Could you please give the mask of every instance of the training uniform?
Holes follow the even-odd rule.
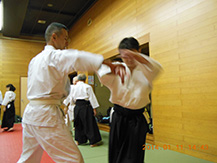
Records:
[[[4,112],[3,117],[1,128],[9,127],[8,128],[8,129],[13,128],[15,120],[15,108],[14,103],[16,96],[16,94],[12,91],[7,91],[5,94],[2,104],[3,105],[6,107],[6,111]]]
[[[81,81],[78,81],[74,87],[72,89],[72,95],[73,101],[76,101],[76,105],[74,109],[74,113],[75,117],[74,121],[75,133],[75,140],[80,144],[86,143],[88,139],[91,145],[92,145],[100,141],[101,141],[101,137],[98,126],[97,125],[93,110],[94,107],[94,109],[98,107],[99,107],[99,105],[91,86]]]
[[[150,66],[145,65],[138,62],[136,67],[131,73],[129,69],[125,63],[121,63],[126,67],[126,74],[123,85],[119,76],[112,74],[110,68],[104,64],[98,71],[98,75],[102,84],[109,88],[111,93],[110,100],[114,105],[114,111],[112,116],[110,133],[109,144],[109,163],[144,163],[144,155],[143,146],[145,143],[146,138],[146,134],[148,131],[148,126],[145,118],[143,114],[145,106],[150,103],[149,94],[152,89],[152,82],[158,74],[161,69],[161,65],[156,61],[152,59],[147,56],[140,54],[143,57],[150,62]]]
[[[72,137],[67,127],[64,123],[64,117],[60,108],[63,99],[69,94],[70,84],[68,77],[68,74],[74,71],[94,71],[98,69],[103,61],[103,57],[100,55],[94,55],[90,53],[71,49],[72,50],[56,50],[52,45],[46,45],[44,50],[31,60],[28,71],[28,87],[27,96],[30,101],[24,112],[22,124],[23,124],[23,152],[18,162],[33,163],[39,163],[44,149],[55,162],[62,162],[79,163],[83,162],[83,158]]]

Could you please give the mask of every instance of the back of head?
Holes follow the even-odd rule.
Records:
[[[86,75],[84,74],[79,74],[78,77],[78,81],[84,81],[84,83],[86,79]]]
[[[64,25],[60,23],[54,22],[50,24],[47,28],[45,32],[45,37],[46,43],[50,41],[52,34],[55,33],[58,35],[62,34],[61,33],[61,30],[64,29],[68,31],[67,27]]]
[[[6,88],[9,88],[9,90],[14,92],[16,89],[12,84],[8,84],[7,86],[6,84]]]
[[[139,51],[139,43],[135,38],[131,37],[126,37],[128,38],[124,38],[120,43],[118,48],[120,49],[124,49],[135,50]]]

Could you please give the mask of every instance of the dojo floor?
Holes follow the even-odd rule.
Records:
[[[164,150],[159,148],[158,150],[146,150],[146,152],[145,163],[212,163],[209,161],[204,160],[194,157],[184,154],[169,150]],[[89,145],[83,145],[79,146],[79,150],[80,149],[85,161],[85,163],[108,163],[108,143],[109,133],[104,131],[101,131],[100,130],[103,141],[104,144],[100,146],[91,148]]]
[[[13,132],[0,132],[0,143],[1,141],[0,150],[0,162],[3,163],[16,163],[19,158],[22,151],[22,129],[21,124],[15,124]],[[169,150],[164,150],[159,148],[158,150],[146,150],[146,152],[145,163],[210,163],[212,162],[208,161],[197,158],[184,154]],[[88,145],[80,145],[79,148],[84,158],[85,163],[108,163],[108,143],[109,133],[105,131],[100,131],[101,133],[102,138],[103,142],[103,145],[97,147],[93,147],[93,148]],[[41,163],[53,163],[53,162],[49,156],[48,156],[45,151],[42,157]]]

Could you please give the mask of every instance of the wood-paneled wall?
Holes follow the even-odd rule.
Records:
[[[28,66],[29,63],[31,59],[41,51],[44,47],[45,43],[39,42],[28,41],[15,39],[5,38],[0,37],[0,89],[2,92],[3,98],[6,91],[6,85],[10,83],[14,85],[16,88],[16,92],[15,90],[16,96],[15,105],[16,111],[16,115],[20,115],[20,100],[21,102],[20,95],[20,77],[25,76],[27,76]],[[3,110],[1,115],[2,116],[3,114]]]
[[[107,58],[117,54],[116,48],[118,44],[124,37],[133,36],[139,39],[140,43],[143,43],[143,36],[149,34],[150,38],[150,56],[157,60],[162,64],[164,71],[160,77],[154,83],[153,97],[154,141],[155,145],[165,146],[170,145],[171,149],[197,157],[215,162],[217,159],[217,102],[217,75],[216,71],[217,65],[217,0],[112,0],[99,0],[79,21],[70,31],[70,36],[71,40],[70,47],[102,54]],[[88,19],[92,19],[92,23],[89,27],[87,23]]]

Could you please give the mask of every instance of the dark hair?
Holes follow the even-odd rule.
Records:
[[[16,89],[12,84],[8,84],[7,86],[6,84],[6,88],[9,88],[9,90],[14,92]]]
[[[50,24],[47,28],[45,32],[45,38],[46,42],[49,42],[51,37],[53,33],[56,33],[57,35],[61,34],[62,31],[60,30],[64,29],[68,31],[68,28],[64,25],[60,23],[54,22]]]
[[[118,48],[121,49],[127,49],[131,50],[134,49],[138,51],[139,51],[139,43],[136,39],[132,37],[127,37],[129,38],[124,38],[120,43]]]
[[[85,81],[86,79],[86,75],[84,74],[80,74],[77,76],[79,82],[80,81]]]

